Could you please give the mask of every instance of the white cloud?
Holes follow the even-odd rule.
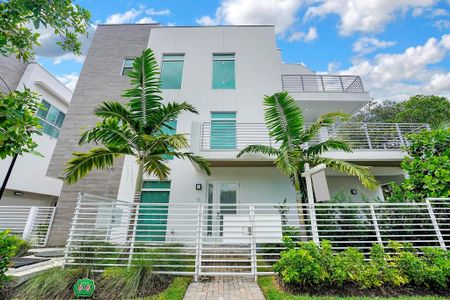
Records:
[[[389,47],[390,47],[396,44],[396,42],[390,41],[385,41],[372,37],[360,37],[353,45],[353,51],[359,55],[362,56],[375,51],[378,49],[383,49]]]
[[[444,16],[448,16],[449,14],[449,12],[447,10],[443,9],[436,9],[432,11],[431,16],[433,17]]]
[[[165,16],[171,15],[171,11],[169,9],[157,10],[150,8],[151,9],[146,9],[145,12],[148,15],[152,15],[152,16],[156,15]]]
[[[416,9],[416,15],[421,9],[433,6],[439,0],[321,0],[317,5],[309,7],[306,13],[306,19],[324,16],[331,14],[337,14],[340,18],[339,31],[341,35],[350,35],[356,32],[378,32],[383,30],[386,24],[394,20],[400,14],[408,12],[406,11]]]
[[[442,71],[436,69],[433,65],[443,60],[450,51],[450,34],[442,35],[441,39],[433,38],[428,39],[423,45],[408,48],[404,52],[395,54],[380,54],[370,60],[363,60],[358,62],[348,69],[340,72],[342,74],[354,74],[362,76],[365,87],[377,99],[383,99],[388,98],[394,100],[402,100],[409,95],[419,93],[434,93],[446,96],[450,96],[450,91],[448,85],[445,81],[449,75],[444,76]]]
[[[106,18],[106,24],[119,24],[128,23],[134,21],[138,15],[139,16],[144,11],[144,7],[141,7],[138,9],[133,8],[123,13],[116,13],[111,15]]]
[[[148,17],[144,17],[138,20],[136,23],[141,24],[152,23],[156,23],[158,22],[151,17],[147,16]]]
[[[434,22],[434,26],[440,30],[442,31],[446,30],[450,30],[450,20],[445,20],[441,19],[443,20],[438,20]]]
[[[67,86],[69,89],[73,91],[74,90],[79,77],[80,76],[76,73],[70,73],[72,74],[67,74],[60,76],[57,77],[57,79]]]
[[[205,25],[221,24],[242,25],[269,24],[275,25],[275,31],[279,34],[283,34],[294,25],[297,20],[297,14],[304,0],[222,0],[220,5],[218,8],[214,17],[204,16],[196,20],[198,24]]]
[[[305,42],[309,42],[317,39],[318,37],[317,29],[314,27],[310,27],[307,32],[295,32],[290,35],[288,39],[289,42],[301,40]]]

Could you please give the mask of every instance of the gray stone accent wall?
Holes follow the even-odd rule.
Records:
[[[18,60],[13,56],[7,57],[0,55],[0,76],[2,80],[0,80],[0,93],[9,93],[8,87],[12,90],[15,90],[18,86],[19,81],[20,81],[27,66],[27,63],[24,63]],[[9,85],[7,88],[6,84]]]
[[[65,167],[65,163],[70,159],[73,152],[80,151],[85,151],[95,146],[78,146],[80,133],[94,126],[98,120],[93,114],[94,108],[105,100],[121,100],[120,96],[123,90],[129,86],[129,77],[120,76],[124,58],[138,56],[147,46],[150,33],[151,25],[136,24],[134,25],[99,25],[86,58],[65,119],[47,174],[53,177],[61,177]],[[57,206],[56,213],[49,240],[50,246],[64,245],[66,241],[79,192],[114,198],[117,198],[123,162],[120,158],[113,167],[106,170],[96,170],[79,182],[73,185],[64,184]]]

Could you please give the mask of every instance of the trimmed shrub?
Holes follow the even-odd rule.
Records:
[[[23,240],[16,236],[10,234],[10,231],[4,231],[0,233],[0,288],[4,287],[2,286],[10,279],[5,274],[8,269],[10,263],[10,259],[15,256],[23,254],[22,252],[27,250],[28,246],[27,242]]]

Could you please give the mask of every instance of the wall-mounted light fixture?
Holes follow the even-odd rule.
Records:
[[[196,184],[195,187],[195,189],[199,191],[202,190],[202,184]]]
[[[357,195],[358,193],[356,189],[351,189],[350,192],[352,195]]]
[[[25,194],[21,191],[14,191],[13,195],[14,193],[14,196],[19,196],[20,197],[24,195]]]

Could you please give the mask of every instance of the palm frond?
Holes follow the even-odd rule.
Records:
[[[177,103],[162,104],[158,111],[148,117],[153,130],[153,132],[159,131],[163,127],[170,129],[172,129],[167,123],[178,118],[181,113],[186,111],[193,113],[198,114],[198,111],[190,104],[186,102]]]
[[[281,151],[280,153],[275,160],[275,164],[279,171],[283,174],[287,176],[291,176],[294,174],[299,173],[302,166],[302,162],[300,158],[301,154],[301,152],[297,150],[290,150],[288,151]]]
[[[143,51],[142,55],[135,58],[133,64],[133,69],[127,74],[131,79],[132,88],[125,90],[121,97],[130,98],[130,100],[128,104],[131,110],[132,115],[136,116],[140,122],[144,127],[147,126],[148,117],[151,116],[152,112],[160,107],[162,99],[161,95],[160,84],[159,69],[158,64],[151,49],[147,49]]]
[[[119,102],[113,101],[105,101],[94,109],[95,115],[101,118],[115,118],[127,124],[136,131],[139,129],[135,128],[136,123],[133,119],[128,107]]]
[[[118,148],[128,147],[129,148],[138,148],[135,138],[136,136],[133,131],[129,129],[129,126],[121,125],[117,119],[104,119],[101,123],[97,124],[97,126],[81,134],[81,137],[79,141],[79,145],[83,145],[87,144],[91,142],[101,143],[107,147]]]
[[[104,169],[113,165],[114,159],[124,154],[130,154],[126,151],[120,150],[113,150],[106,148],[94,148],[85,153],[79,152],[72,153],[74,157],[67,162],[67,166],[65,170],[64,179],[68,184],[72,184],[85,177],[88,173],[94,169]]]
[[[264,145],[248,145],[237,154],[237,158],[239,158],[248,153],[259,153],[270,156],[276,156],[280,154],[279,150],[273,147]]]
[[[189,159],[192,163],[196,164],[199,168],[200,169],[205,172],[208,176],[211,175],[211,170],[210,170],[208,162],[202,157],[201,156],[193,155],[193,153],[187,152],[182,153],[180,152],[174,152],[174,155],[178,158],[185,158]]]
[[[353,176],[357,176],[361,183],[367,188],[372,190],[376,189],[379,185],[379,183],[371,172],[370,172],[368,167],[357,165],[341,160],[328,158],[318,157],[312,161],[314,165],[322,163],[331,168],[336,170]]]
[[[286,92],[281,92],[264,98],[265,112],[265,123],[268,128],[270,136],[275,139],[276,142],[282,142],[281,148],[286,147],[292,148],[297,145],[300,137],[300,133],[304,124],[303,114],[299,107],[295,102],[294,98]]]
[[[348,114],[341,112],[329,112],[331,113],[326,113],[321,115],[318,119],[307,128],[304,130],[302,135],[301,142],[304,143],[309,141],[313,138],[317,136],[320,131],[321,127],[327,127],[335,123],[339,120],[343,121],[347,120],[350,116]]]
[[[153,175],[160,179],[160,180],[164,180],[167,179],[170,173],[170,168],[167,164],[168,161],[161,155],[151,155],[147,156],[146,156],[143,162],[143,168],[144,172],[151,176]]]
[[[314,156],[322,154],[324,152],[331,150],[340,150],[346,152],[352,152],[351,147],[346,142],[338,140],[332,139],[328,139],[328,140],[313,145],[308,147],[305,151],[304,149],[305,154],[309,156]]]

